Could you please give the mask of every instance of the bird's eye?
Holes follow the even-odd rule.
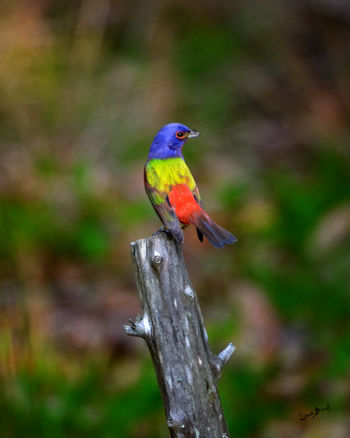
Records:
[[[176,136],[178,139],[182,139],[184,137],[184,133],[182,131],[178,131],[177,133],[176,131]]]

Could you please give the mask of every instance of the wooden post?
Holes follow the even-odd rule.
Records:
[[[131,250],[138,289],[142,305],[143,315],[125,327],[126,334],[144,338],[150,351],[165,407],[167,422],[171,437],[182,438],[229,438],[217,387],[217,383],[223,366],[229,359],[234,351],[234,347],[231,343],[217,356],[212,353],[208,344],[208,338],[199,304],[185,265],[181,246],[163,232],[159,232],[149,238],[131,243]]]

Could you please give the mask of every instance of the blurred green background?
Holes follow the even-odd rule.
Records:
[[[201,303],[213,350],[217,352],[232,340],[238,349],[223,372],[220,388],[224,410],[232,437],[291,438],[346,438],[350,436],[350,275],[350,3],[342,0],[163,1],[61,0],[18,1],[2,0],[0,8],[0,434],[1,438],[119,437],[162,438],[168,436],[161,399],[147,349],[141,341],[124,336],[121,325],[140,311],[129,253],[129,242],[152,234],[161,225],[144,193],[143,166],[151,141],[160,127],[169,122],[181,122],[201,131],[201,137],[185,145],[184,154],[200,188],[208,213],[240,239],[236,245],[219,250],[199,242],[193,229],[186,230],[184,250],[188,268]],[[310,420],[300,421],[299,416],[329,403],[331,409]]]

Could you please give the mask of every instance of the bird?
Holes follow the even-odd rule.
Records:
[[[162,229],[168,232],[178,243],[184,243],[183,229],[190,225],[195,225],[199,239],[202,243],[204,235],[212,245],[219,248],[227,244],[233,244],[237,239],[233,234],[216,224],[204,210],[199,191],[194,179],[185,161],[182,151],[184,144],[190,139],[198,137],[200,133],[180,123],[169,123],[160,129],[152,142],[144,168],[144,180],[145,190],[153,207],[163,224]]]

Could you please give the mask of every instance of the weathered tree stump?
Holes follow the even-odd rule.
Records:
[[[211,352],[201,311],[184,262],[182,247],[163,232],[159,232],[149,238],[131,243],[132,256],[138,289],[144,314],[125,328],[127,334],[144,338],[150,351],[164,403],[167,421],[171,437],[182,438],[229,438],[217,387],[217,383],[223,366],[229,359],[234,351],[234,347],[231,343],[217,356]]]

